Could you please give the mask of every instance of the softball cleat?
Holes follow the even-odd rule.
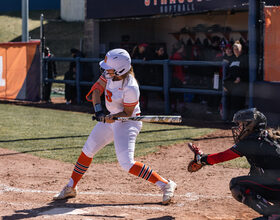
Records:
[[[77,191],[77,187],[73,188],[69,186],[65,186],[60,193],[54,196],[53,199],[54,200],[63,200],[63,199],[76,197]]]
[[[177,188],[177,184],[171,180],[168,180],[168,182],[164,188],[163,191],[163,200],[162,204],[165,204],[163,205],[169,204],[171,200],[174,196],[174,192]]]

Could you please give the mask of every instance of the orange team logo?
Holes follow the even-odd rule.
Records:
[[[107,60],[107,56],[105,56],[104,61],[106,64]]]
[[[106,96],[105,96],[108,102],[112,102],[112,95],[113,95],[111,91],[107,90],[106,91]]]

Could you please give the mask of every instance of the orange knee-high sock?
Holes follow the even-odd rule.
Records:
[[[77,184],[89,167],[90,163],[91,165],[92,158],[87,157],[83,152],[82,152],[79,157],[77,161],[73,171],[72,174],[71,178],[73,179],[73,188],[75,188]]]
[[[130,168],[129,173],[130,173],[137,176],[147,180],[150,182],[155,184],[156,182],[160,181],[167,184],[168,182],[164,179],[157,173],[150,168],[144,164],[140,162],[135,162],[135,164]]]

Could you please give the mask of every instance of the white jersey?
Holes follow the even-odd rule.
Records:
[[[136,115],[140,114],[140,108],[139,101],[140,93],[138,84],[136,80],[133,76],[129,74],[126,79],[118,81],[114,81],[111,79],[107,79],[103,76],[100,77],[100,79],[106,82],[105,93],[105,101],[106,107],[110,114],[115,114],[123,111],[124,110],[124,106],[135,106],[134,112],[133,112],[132,116],[136,116]]]

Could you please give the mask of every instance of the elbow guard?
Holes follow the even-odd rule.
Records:
[[[104,87],[99,84],[101,83],[97,82],[91,87],[91,89],[87,95],[86,96],[86,100],[90,102],[93,100],[89,98],[91,97],[90,96],[94,90],[97,90],[95,89],[99,90],[100,93],[100,97],[102,95],[104,91]]]

